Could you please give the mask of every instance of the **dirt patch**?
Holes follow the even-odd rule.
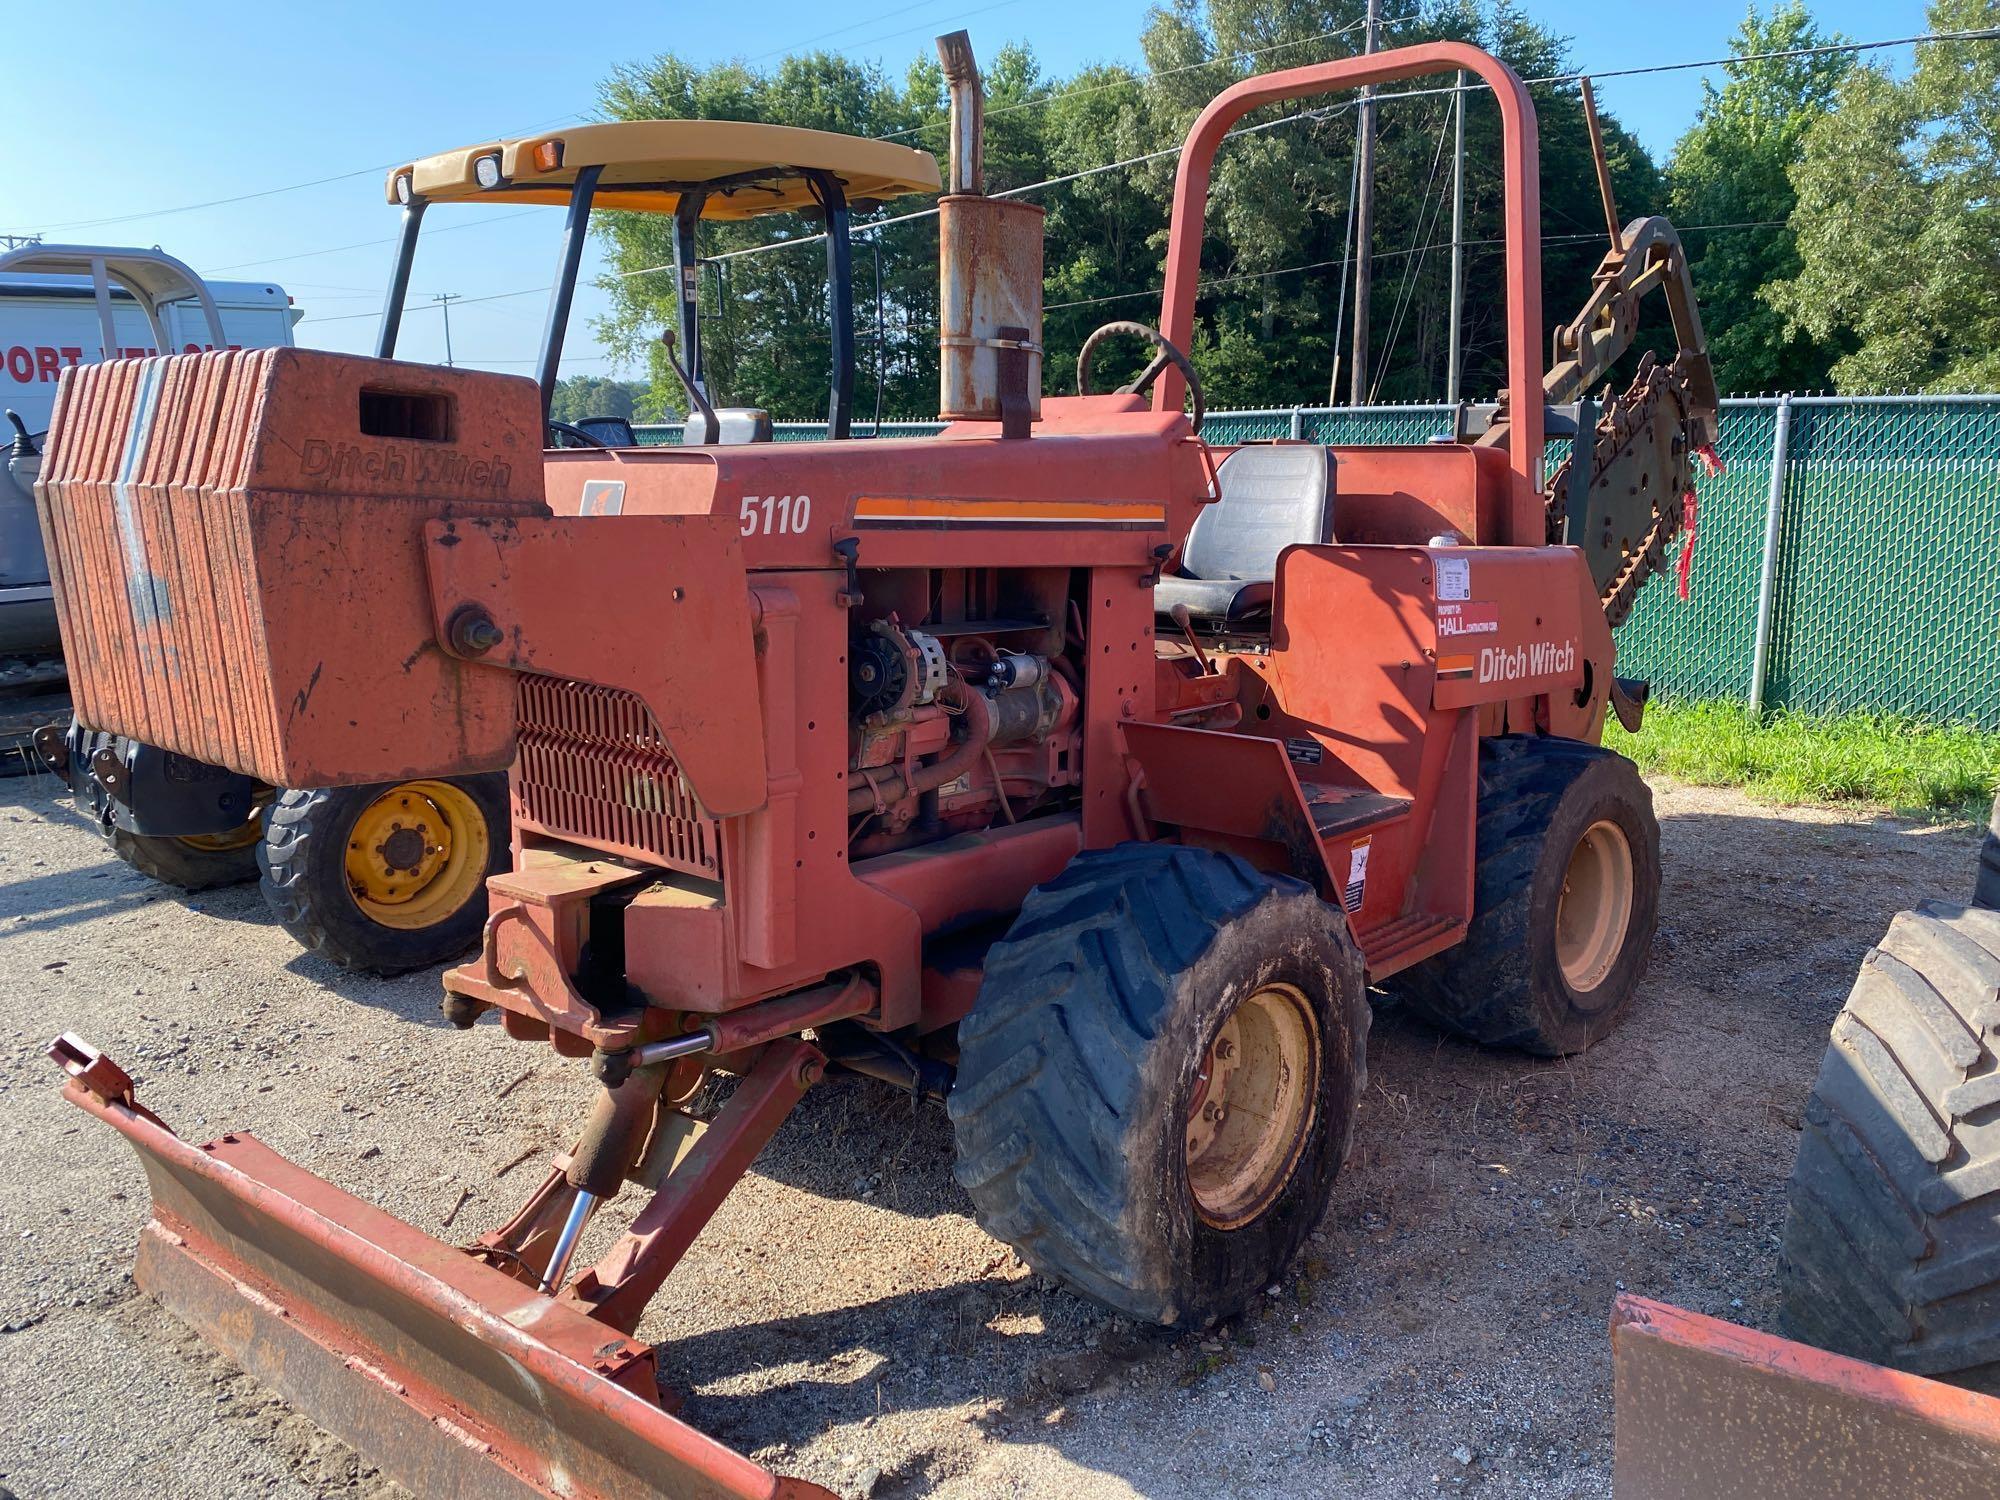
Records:
[[[693,1422],[771,1465],[850,1494],[972,1496],[1608,1495],[1612,1431],[1606,1318],[1621,1287],[1765,1329],[1776,1326],[1775,1253],[1799,1110],[1858,959],[1897,908],[1970,886],[1975,834],[1814,809],[1775,809],[1730,793],[1659,785],[1667,883],[1652,970],[1622,1031],[1582,1058],[1553,1063],[1468,1049],[1385,1012],[1371,1034],[1370,1084],[1353,1159],[1301,1264],[1237,1325],[1204,1337],[1137,1328],[1037,1279],[976,1227],[952,1178],[949,1122],[866,1080],[834,1079],[808,1097],[654,1303],[646,1323]],[[148,1102],[191,1137],[243,1126],[314,1171],[435,1233],[466,1237],[501,1222],[534,1183],[532,1165],[491,1177],[525,1151],[563,1146],[589,1100],[582,1069],[481,1028],[458,1034],[437,1017],[435,974],[358,980],[301,955],[264,916],[254,889],[177,898],[124,870],[42,780],[0,783],[0,1412],[0,1483],[23,1497],[399,1495],[336,1441],[222,1362],[130,1286],[127,1269],[147,1190],[123,1143],[61,1102],[40,1045],[57,1030],[78,1029],[132,1069]],[[605,1214],[585,1253],[623,1225]]]

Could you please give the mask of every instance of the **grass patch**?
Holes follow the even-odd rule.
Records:
[[[1640,734],[1627,734],[1614,721],[1607,725],[1606,744],[1636,761],[1641,767],[1691,784],[1738,787],[1758,796],[1786,802],[1857,802],[1877,804],[1903,815],[1985,821],[2000,774],[2000,734],[1889,715],[1860,713],[1824,717],[1777,711],[1758,721],[1739,703],[1649,704]]]

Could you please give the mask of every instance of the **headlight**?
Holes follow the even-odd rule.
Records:
[[[502,180],[501,169],[501,158],[498,152],[477,157],[474,163],[475,178],[481,189],[491,189],[499,186]]]
[[[412,201],[413,194],[412,177],[410,173],[403,173],[396,176],[394,188],[396,196],[399,203],[406,205]]]

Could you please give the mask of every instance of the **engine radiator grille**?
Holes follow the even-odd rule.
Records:
[[[515,816],[522,827],[706,878],[719,878],[717,822],[702,813],[678,769],[654,717],[637,695],[621,690],[526,673],[519,680]]]

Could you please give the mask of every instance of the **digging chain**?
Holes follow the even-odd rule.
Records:
[[[1663,472],[1656,475],[1642,467],[1639,487],[1650,501],[1651,516],[1640,537],[1626,545],[1622,563],[1602,587],[1599,599],[1612,629],[1626,620],[1644,583],[1667,564],[1667,546],[1682,527],[1682,499],[1692,484],[1693,439],[1688,392],[1677,363],[1664,366],[1648,351],[1626,392],[1607,402],[1592,435],[1590,489],[1595,490],[1620,468],[1656,457]],[[1566,541],[1570,474],[1577,455],[1575,447],[1546,485],[1548,538],[1553,545]]]

